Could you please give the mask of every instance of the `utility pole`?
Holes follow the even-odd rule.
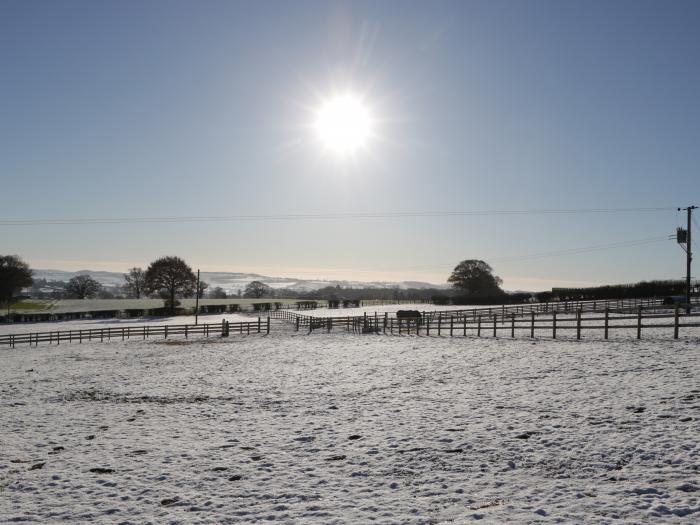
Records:
[[[692,240],[691,236],[692,214],[693,210],[697,209],[697,206],[689,206],[685,208],[678,208],[678,211],[687,210],[687,229],[684,237],[682,229],[679,229],[678,234],[678,241],[680,244],[684,240],[687,259],[686,282],[686,305],[687,313],[691,313],[691,274],[692,252]]]
[[[200,271],[198,268],[197,274],[196,295],[195,316],[195,325],[199,324],[198,323],[198,308],[200,289]]]

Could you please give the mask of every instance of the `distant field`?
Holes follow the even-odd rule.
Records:
[[[24,311],[60,313],[91,311],[102,311],[136,309],[153,309],[163,307],[164,301],[160,299],[68,299],[64,300],[26,300],[15,303],[10,307],[14,311]],[[264,298],[259,299],[239,298],[229,298],[225,299],[200,299],[199,304],[203,306],[212,305],[227,305],[238,304],[242,306],[248,306],[254,303],[272,303],[279,302],[286,306],[290,304],[295,304],[299,299],[292,299],[276,298],[272,299]],[[186,308],[194,308],[196,299],[180,299],[181,307]],[[327,301],[317,300],[319,306],[327,306]]]
[[[51,309],[55,301],[51,300],[23,300],[11,304],[10,309],[14,311],[42,311]]]

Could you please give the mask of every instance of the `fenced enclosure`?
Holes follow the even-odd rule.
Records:
[[[525,335],[531,337],[544,336],[556,339],[562,332],[575,334],[576,339],[581,339],[584,333],[608,339],[611,333],[623,330],[635,330],[636,338],[641,339],[644,329],[667,329],[670,337],[679,338],[681,328],[700,327],[700,313],[686,313],[677,307],[670,313],[660,313],[659,305],[653,305],[637,306],[636,311],[626,305],[616,312],[607,307],[601,311],[580,309],[575,311],[539,311],[535,309],[523,310],[494,308],[459,311],[425,312],[418,317],[402,318],[386,313],[365,314],[361,316],[337,317],[316,317],[290,313],[288,319],[294,323],[296,330],[308,329],[309,333],[318,330],[330,331],[337,329],[360,334],[379,333],[393,335],[456,336],[506,336],[513,337]]]
[[[284,309],[271,311],[267,317],[247,322],[228,322],[199,324],[132,326],[50,331],[0,335],[0,346],[11,347],[21,344],[37,345],[41,343],[55,344],[134,339],[204,336],[204,337],[270,333],[272,318],[290,322],[296,331],[325,331],[342,330],[350,333],[365,334],[444,336],[520,336],[557,338],[560,333],[574,334],[578,340],[587,335],[608,339],[611,333],[623,330],[634,330],[639,339],[645,329],[667,329],[668,334],[678,339],[681,328],[700,327],[700,313],[690,313],[677,307],[670,307],[657,298],[629,300],[562,302],[494,306],[457,310],[429,311],[417,312],[415,317],[403,317],[387,312],[348,316],[324,317],[298,313]]]
[[[205,337],[227,337],[231,335],[270,334],[270,318],[263,320],[258,317],[257,321],[245,322],[229,322],[224,320],[220,323],[172,325],[110,327],[104,328],[38,332],[2,335],[0,339],[0,346],[8,346],[13,349],[16,345],[25,344],[37,346],[41,343],[54,344],[58,345],[62,342],[73,343],[136,339],[184,337],[186,339],[197,336]]]

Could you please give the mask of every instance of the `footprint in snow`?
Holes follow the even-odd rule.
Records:
[[[515,436],[516,439],[528,439],[532,436],[538,433],[534,431],[527,431]]]

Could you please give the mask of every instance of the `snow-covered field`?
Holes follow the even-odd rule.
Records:
[[[667,333],[650,329],[644,340],[584,341],[355,335],[340,333],[306,335],[277,331],[272,335],[203,340],[133,341],[0,350],[0,522],[75,523],[449,523],[700,523],[700,329],[686,329],[684,338],[674,342]]]
[[[346,308],[330,309],[326,308],[304,311],[295,311],[298,313],[318,317],[344,317],[361,316],[364,314],[373,315],[375,312],[382,316],[385,312],[394,313],[399,310],[416,310],[422,312],[433,312],[476,308],[471,306],[438,305],[421,303],[409,304],[373,305],[356,308]]]
[[[82,330],[133,326],[131,327],[140,327],[146,325],[153,326],[195,324],[195,315],[185,316],[128,318],[122,319],[113,318],[109,319],[90,319],[26,323],[0,324],[0,335],[7,334],[44,332],[68,330]],[[199,315],[198,322],[202,324],[221,323],[222,319],[232,322],[251,322],[257,319],[257,315],[227,314],[207,314]],[[267,316],[262,313],[263,319]]]
[[[44,332],[48,331],[97,329],[101,328],[152,325],[195,324],[195,315],[181,315],[170,317],[152,317],[117,319],[91,319],[8,324],[0,323],[0,335],[6,334]],[[291,310],[302,315],[346,317],[344,316],[361,316],[365,311],[369,314],[389,312],[394,312],[401,309],[414,309],[425,308],[434,311],[450,309],[454,310],[455,306],[447,307],[419,304],[413,305],[398,305],[370,306],[361,308],[298,310]],[[269,312],[251,312],[247,314],[199,314],[199,323],[220,323],[224,319],[230,322],[253,322],[259,316],[265,319]]]

